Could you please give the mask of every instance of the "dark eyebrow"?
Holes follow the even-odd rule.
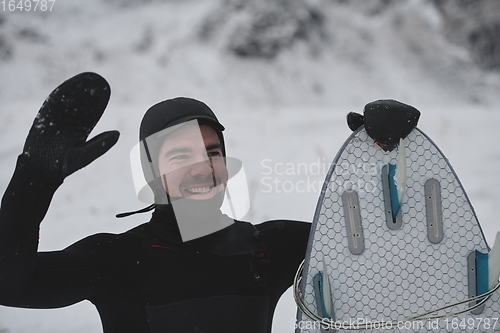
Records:
[[[205,147],[206,151],[216,150],[217,149],[221,149],[221,144],[219,143],[214,143],[216,144],[212,144]]]

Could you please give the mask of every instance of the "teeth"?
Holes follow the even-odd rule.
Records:
[[[211,188],[209,187],[202,187],[198,188],[192,188],[187,190],[191,193],[205,193],[209,191],[210,191]]]

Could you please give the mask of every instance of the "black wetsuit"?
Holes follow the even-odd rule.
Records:
[[[81,240],[61,251],[37,252],[39,225],[47,210],[54,192],[60,184],[29,169],[20,157],[13,177],[4,195],[0,211],[0,303],[9,306],[37,308],[54,308],[66,306],[84,300],[89,300],[97,307],[105,333],[180,332],[270,332],[274,309],[282,293],[292,285],[294,274],[304,256],[310,228],[310,223],[288,221],[270,221],[255,226],[244,222],[237,222],[222,231],[185,243],[181,241],[173,213],[169,206],[158,206],[153,214],[151,221],[121,234],[96,234]]]

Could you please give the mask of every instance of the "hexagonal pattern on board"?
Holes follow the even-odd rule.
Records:
[[[328,266],[335,320],[345,322],[376,321],[396,321],[442,307],[469,298],[467,257],[473,251],[487,252],[488,248],[484,236],[468,198],[456,175],[445,157],[435,144],[420,129],[414,129],[405,139],[407,171],[407,185],[401,207],[402,224],[400,229],[392,230],[387,225],[382,179],[382,166],[396,163],[400,147],[385,153],[362,128],[352,134],[336,156],[326,180],[313,222],[311,239],[307,252],[301,288],[305,303],[313,312],[318,313],[312,279],[322,268],[323,255]],[[456,332],[473,330],[479,332],[500,332],[500,323],[496,322],[500,316],[500,292],[496,291],[490,298],[481,314],[473,315],[468,312],[457,317],[426,322],[402,323],[400,327],[394,327],[390,332]],[[345,191],[355,191],[358,198],[364,249],[361,254],[353,254],[349,249],[346,223],[351,220],[345,218],[342,197]],[[425,184],[428,179],[436,179],[440,186],[443,239],[438,243],[431,242],[428,235]],[[322,332],[317,325],[303,325],[309,319],[299,311],[297,321],[301,329],[296,332]],[[462,306],[448,310],[453,312],[467,308]],[[373,329],[366,332],[388,332],[381,329]]]

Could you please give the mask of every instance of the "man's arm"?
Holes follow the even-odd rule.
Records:
[[[63,280],[71,277],[66,274],[54,275],[53,280],[47,279],[46,267],[55,264],[69,268],[75,265],[81,266],[85,259],[75,255],[72,262],[68,256],[52,254],[51,261],[46,260],[47,255],[37,255],[39,226],[47,211],[54,193],[68,175],[85,166],[103,154],[116,143],[119,134],[115,131],[105,132],[88,141],[87,137],[101,116],[109,99],[109,86],[103,78],[93,73],[82,73],[66,81],[52,92],[41,107],[29,132],[23,152],[19,157],[13,177],[2,199],[0,211],[0,303],[8,305],[41,307],[48,300],[38,299],[49,296],[39,290],[47,288],[53,291],[59,289],[62,296],[69,291],[61,286],[71,286],[75,289],[86,287],[77,284],[85,281],[85,273],[78,275],[74,274],[72,283]],[[69,293],[66,299],[51,294],[52,298],[61,300],[49,306],[63,306],[82,300],[86,293]],[[59,284],[60,288],[50,288]]]

